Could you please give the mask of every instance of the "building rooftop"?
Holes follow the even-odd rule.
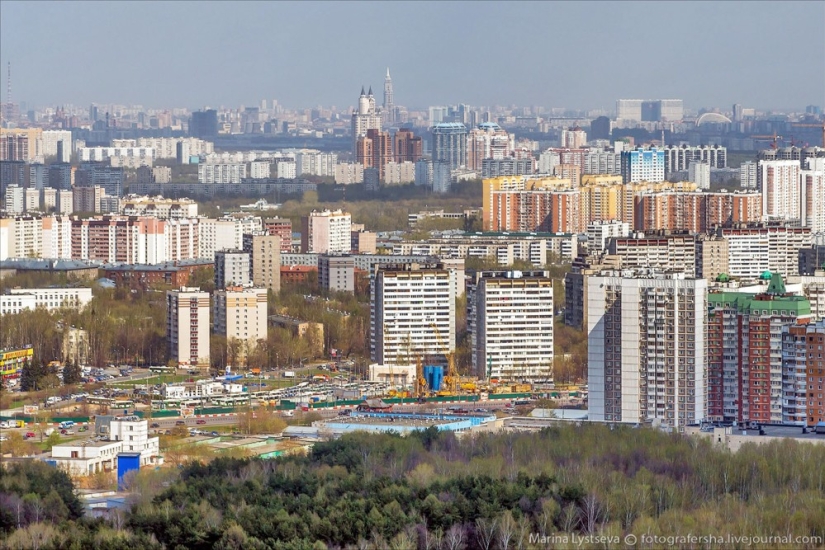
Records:
[[[93,260],[73,260],[55,259],[33,258],[11,258],[6,260],[0,261],[0,269],[33,270],[39,270],[66,271],[88,269],[97,269],[103,265],[101,262]]]

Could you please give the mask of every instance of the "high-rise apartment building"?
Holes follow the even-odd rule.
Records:
[[[668,234],[664,231],[657,234],[647,234],[643,236],[631,236],[610,238],[607,242],[607,253],[621,258],[621,265],[623,269],[652,269],[663,272],[680,272],[691,278],[695,276],[695,236],[686,232],[679,234]]]
[[[433,144],[432,147],[432,156],[433,162],[445,162],[451,171],[462,167],[467,167],[467,130],[463,123],[440,123],[433,126],[432,131]]]
[[[693,146],[685,145],[669,145],[663,148],[665,156],[665,174],[668,175],[677,172],[689,170],[690,162],[697,161],[707,163],[710,167],[719,169],[727,167],[727,153],[726,148],[718,145]]]
[[[19,215],[25,213],[25,190],[22,186],[10,185],[5,188],[3,209],[7,215]]]
[[[212,139],[216,137],[218,133],[218,118],[216,109],[193,112],[190,119],[189,130],[190,135],[194,137],[206,139]]]
[[[393,138],[393,151],[394,159],[396,163],[410,162],[414,163],[421,159],[423,152],[423,141],[420,136],[416,136],[411,129],[403,128],[397,131]]]
[[[648,274],[627,271],[606,273],[587,277],[588,371],[589,393],[588,417],[592,421],[635,423],[658,422],[677,431],[683,431],[685,426],[700,422],[706,415],[705,345],[707,298],[707,281],[700,279],[690,279],[678,274]]]
[[[708,420],[767,423],[783,423],[783,384],[782,337],[785,326],[806,322],[810,316],[810,305],[806,298],[787,294],[781,275],[767,272],[762,276],[770,281],[767,292],[759,295],[733,292],[713,292],[708,295],[708,367]]]
[[[379,178],[380,181],[385,181],[386,169],[386,163],[393,161],[392,146],[392,140],[389,132],[382,131],[377,129],[368,129],[366,135],[358,137],[356,141],[356,161],[364,166],[364,168],[374,168],[378,170]]]
[[[804,228],[768,225],[750,225],[743,227],[725,227],[717,229],[717,235],[728,240],[728,252],[729,276],[747,279],[756,279],[766,271],[780,274],[784,277],[797,275],[799,271],[799,250],[811,247],[812,237],[810,228]]]
[[[213,313],[213,324],[214,332],[226,338],[228,345],[228,349],[232,349],[237,355],[233,358],[236,362],[244,363],[250,353],[254,351],[259,341],[267,339],[267,288],[247,288],[230,286],[225,289],[215,291]]]
[[[319,253],[341,253],[350,251],[351,228],[352,224],[351,215],[340,210],[333,211],[325,210],[323,211],[314,211],[302,218],[301,248],[302,252]]]
[[[101,212],[101,200],[106,194],[103,188],[98,185],[93,187],[78,187],[73,190],[73,206],[74,212],[97,213]]]
[[[467,319],[471,345],[473,370],[475,375],[482,379],[549,381],[553,379],[553,324],[554,320],[553,283],[546,271],[485,271],[475,273],[467,291]]]
[[[252,285],[250,263],[251,265],[250,253],[240,249],[222,250],[215,252],[215,289],[223,289],[227,287],[247,287]]]
[[[269,232],[269,235],[278,235],[280,238],[280,249],[282,253],[290,253],[292,250],[292,227],[291,220],[283,218],[264,218],[262,224],[264,229]]]
[[[606,249],[609,239],[620,237],[627,237],[630,233],[631,227],[629,223],[616,220],[599,220],[588,223],[586,227],[587,242],[588,253],[599,253]]]
[[[125,175],[122,167],[115,167],[109,166],[102,162],[84,162],[79,165],[75,175],[75,187],[91,187],[98,186],[102,187],[108,196],[121,197],[123,193]]]
[[[688,180],[696,184],[699,189],[709,189],[710,185],[710,166],[708,163],[701,161],[691,161],[688,170]]]
[[[180,366],[205,367],[210,367],[210,298],[208,292],[201,292],[199,288],[182,287],[178,290],[167,291],[166,297],[167,309],[167,339],[170,358],[177,361]]]
[[[622,175],[624,183],[639,182],[655,182],[664,181],[665,177],[664,164],[664,151],[655,147],[650,149],[637,148],[631,151],[624,151],[621,153],[622,159]]]
[[[757,163],[753,161],[745,161],[740,166],[740,187],[747,189],[758,189],[757,167]]]
[[[368,130],[372,129],[381,130],[382,115],[381,110],[377,108],[375,99],[370,86],[369,93],[365,93],[363,86],[362,88],[357,109],[353,111],[351,121],[351,133],[353,141],[353,152],[357,153],[356,147],[358,138],[362,136],[366,136]]]
[[[482,170],[482,164],[485,159],[501,160],[509,158],[511,149],[510,137],[507,132],[497,124],[492,122],[486,122],[480,124],[469,132],[467,138],[467,167],[472,170]]]
[[[722,274],[729,274],[729,262],[728,240],[717,236],[701,233],[696,236],[696,277],[710,280],[714,280]]]
[[[825,344],[825,320],[805,325],[784,325],[782,335],[782,365],[783,423],[813,427],[825,421],[825,362],[822,351]]]
[[[762,194],[763,203],[762,212],[765,218],[771,220],[797,220],[801,219],[800,206],[800,161],[788,160],[774,160],[766,161],[759,161],[757,174],[759,189]]]
[[[802,226],[810,228],[812,233],[825,233],[825,169],[801,170],[800,175],[800,217]]]
[[[385,365],[412,365],[420,357],[426,364],[447,365],[446,354],[455,350],[455,282],[456,272],[445,268],[443,264],[404,264],[402,265],[376,266],[372,276],[371,287],[370,344],[372,361]]]
[[[271,290],[276,293],[280,291],[280,261],[281,247],[279,235],[271,235],[265,230],[244,235],[244,252],[250,253],[250,267],[252,284],[256,287]]]
[[[560,142],[562,148],[573,149],[578,149],[584,147],[587,143],[587,135],[585,131],[577,126],[564,129],[561,132],[561,137]]]
[[[351,293],[355,291],[355,261],[352,256],[323,254],[318,257],[318,276],[320,287],[325,290],[330,291],[348,292]]]

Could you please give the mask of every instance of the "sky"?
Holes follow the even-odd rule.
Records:
[[[419,108],[444,104],[511,105],[614,110],[616,98],[682,98],[687,108],[729,108],[733,102],[760,109],[798,109],[810,104],[825,106],[825,2],[711,2],[629,1],[607,2],[281,2],[61,2],[1,0],[0,11],[0,99],[7,100],[7,63],[11,61],[12,99],[30,107],[96,103],[139,104],[147,108],[258,105],[263,98],[291,108],[355,105],[362,84],[373,88],[380,105],[386,68],[391,70],[396,105]]]

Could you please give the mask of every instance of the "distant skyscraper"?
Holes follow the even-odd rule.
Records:
[[[353,152],[357,154],[357,148],[358,138],[362,136],[366,136],[368,130],[372,129],[381,130],[381,112],[376,106],[375,100],[371,86],[368,93],[364,92],[363,86],[359,97],[358,108],[352,113],[351,129],[353,144]]]
[[[395,112],[393,94],[393,86],[389,68],[387,68],[387,71],[384,84],[384,92],[383,109],[386,122],[391,123],[395,122]]]
[[[432,130],[433,138],[432,156],[434,162],[445,162],[449,164],[451,170],[453,170],[467,165],[467,130],[464,124],[458,123],[441,123],[435,125]]]
[[[218,132],[218,124],[217,111],[213,109],[211,110],[193,112],[190,121],[189,132],[191,136],[208,139],[216,136]]]
[[[409,162],[416,162],[422,157],[423,147],[422,138],[415,136],[411,129],[399,129],[394,136],[394,158],[396,163]]]

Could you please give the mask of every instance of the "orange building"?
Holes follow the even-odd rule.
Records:
[[[393,140],[394,150],[394,159],[396,163],[409,162],[415,163],[422,157],[423,151],[423,145],[422,138],[414,135],[413,131],[409,129],[399,129],[396,133]]]

